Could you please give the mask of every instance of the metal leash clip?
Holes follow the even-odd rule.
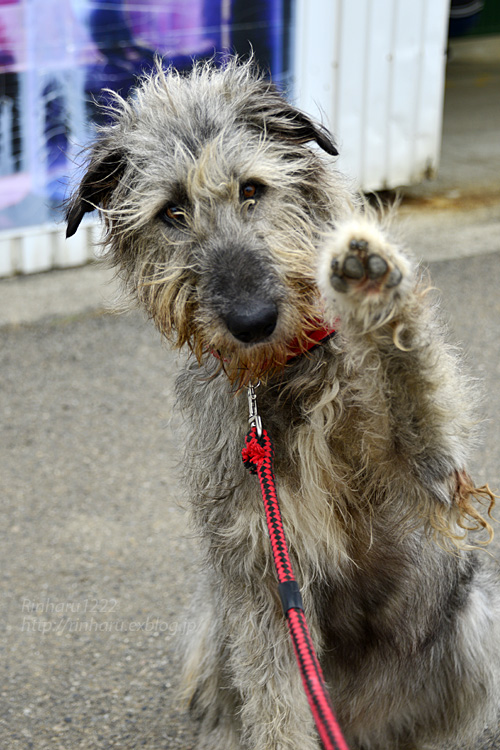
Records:
[[[249,413],[249,422],[251,426],[255,426],[258,438],[262,436],[263,431],[261,418],[258,414],[257,403],[257,399],[255,389],[261,385],[259,380],[256,385],[248,384],[247,390]]]

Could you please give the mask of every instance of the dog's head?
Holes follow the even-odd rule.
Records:
[[[273,84],[255,70],[251,62],[242,64],[233,58],[222,70],[211,64],[196,64],[188,77],[158,68],[140,84],[128,102],[115,95],[110,124],[101,128],[97,140],[91,148],[85,173],[67,208],[67,236],[74,235],[84,215],[98,207],[104,219],[109,260],[164,333],[178,346],[188,343],[200,359],[210,350],[219,351],[232,380],[241,380],[284,363],[289,342],[302,339],[307,320],[318,315],[318,297],[315,282],[317,251],[322,235],[342,209],[349,195],[320,152],[333,156],[338,153],[328,130],[288,103]]]

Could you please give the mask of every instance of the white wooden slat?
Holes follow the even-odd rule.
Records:
[[[415,181],[428,170],[436,170],[438,165],[441,145],[442,122],[445,78],[447,33],[449,11],[448,2],[437,3],[432,0],[426,0],[426,9],[423,34],[424,48],[421,60],[421,76],[419,105],[416,113],[417,121],[414,144]]]
[[[84,225],[79,228],[76,234],[69,238],[65,238],[65,232],[61,230],[54,234],[54,264],[59,267],[67,267],[80,265],[86,262],[89,258],[89,229]]]
[[[423,2],[416,3],[412,0],[398,0],[393,25],[392,53],[393,60],[390,110],[389,115],[389,130],[388,135],[390,146],[388,181],[391,185],[406,184],[413,171],[412,157],[414,132],[421,73],[420,64],[422,41],[423,17],[425,6]]]
[[[11,240],[6,238],[7,239],[0,239],[0,278],[12,275],[15,271],[15,265],[11,250]]]
[[[389,118],[391,91],[391,82],[393,62],[391,52],[392,24],[397,0],[370,0],[368,23],[370,34],[366,63],[363,150],[363,163],[358,178],[366,191],[378,189],[387,183],[390,142],[388,136],[387,127]]]
[[[294,74],[294,98],[302,109],[315,117],[323,120],[327,126],[332,127],[334,114],[334,100],[338,70],[338,40],[340,11],[342,0],[296,0],[295,25]]]
[[[51,237],[49,232],[40,231],[39,233],[31,232],[21,237],[21,249],[20,266],[19,270],[23,273],[28,274],[35,273],[47,270],[53,266],[53,258]]]
[[[339,168],[354,178],[358,178],[363,169],[363,153],[365,118],[365,100],[366,56],[370,38],[369,17],[369,8],[370,0],[356,0],[356,2],[343,2],[341,17],[339,59],[339,74],[335,102],[335,114],[334,121],[341,145],[341,157],[339,161]],[[349,71],[348,76],[345,71]]]

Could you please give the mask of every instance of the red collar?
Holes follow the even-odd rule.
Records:
[[[336,332],[336,327],[326,326],[323,320],[319,318],[311,318],[308,322],[304,335],[300,341],[297,337],[289,344],[286,364],[297,357],[306,352],[313,350],[314,348],[330,339]],[[217,350],[211,350],[211,353],[218,359],[224,359]]]
[[[310,351],[320,344],[325,342],[335,334],[337,328],[324,325],[324,321],[318,318],[314,318],[308,321],[308,326],[305,330],[305,334],[301,342],[296,337],[289,345],[288,350],[287,363],[291,360],[307,351]]]

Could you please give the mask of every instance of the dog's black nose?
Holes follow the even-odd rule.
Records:
[[[276,326],[278,315],[277,305],[271,301],[254,299],[247,305],[241,305],[229,311],[224,317],[228,329],[235,338],[244,343],[257,343],[266,339],[272,334]]]

